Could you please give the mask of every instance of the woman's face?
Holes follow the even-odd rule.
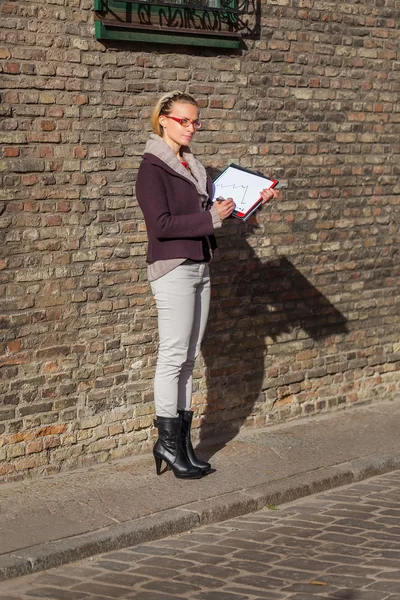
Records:
[[[196,129],[193,122],[198,120],[199,114],[197,107],[191,104],[179,102],[174,102],[171,107],[170,115],[160,115],[159,120],[160,123],[163,128],[163,140],[175,150],[179,150],[180,146],[188,146],[196,131]],[[186,119],[190,120],[189,126],[185,127],[170,117],[174,117],[178,119]]]

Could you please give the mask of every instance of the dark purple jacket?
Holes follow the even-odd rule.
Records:
[[[211,248],[214,252],[216,243],[210,209],[212,204],[209,199],[206,211],[200,207],[199,196],[195,186],[191,181],[178,173],[153,154],[145,153],[139,169],[136,185],[136,193],[139,204],[144,216],[148,235],[148,247],[147,260],[150,264],[156,261],[177,258],[184,258],[201,261],[204,257],[203,250],[203,241],[205,236],[209,237]],[[207,190],[210,198],[212,194],[212,180],[208,176],[207,183]]]

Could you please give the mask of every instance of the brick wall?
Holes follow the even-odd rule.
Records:
[[[199,97],[205,130],[199,133],[195,151],[214,174],[232,161],[257,169],[284,182],[283,199],[261,213],[257,227],[230,221],[219,236],[222,259],[213,264],[214,288],[210,322],[195,380],[196,415],[204,417],[201,437],[223,431],[231,436],[243,425],[258,425],[363,401],[398,398],[400,346],[399,327],[400,102],[399,1],[267,0],[261,7],[261,37],[238,52],[95,42],[91,0],[4,1],[1,5],[0,53],[2,76],[0,150],[1,199],[0,204],[1,247],[0,270],[2,313],[0,324],[0,481],[83,466],[150,450],[152,438],[152,380],[157,342],[155,309],[146,279],[144,224],[134,196],[135,175],[150,127],[149,118],[152,105],[161,92],[178,87]]]

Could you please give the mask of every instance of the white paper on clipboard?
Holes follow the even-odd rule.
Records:
[[[276,185],[277,181],[265,177],[242,168],[231,163],[214,182],[214,189],[213,202],[219,197],[228,198],[232,198],[235,204],[234,216],[241,218],[246,218],[260,202],[260,191],[263,189],[270,189]]]

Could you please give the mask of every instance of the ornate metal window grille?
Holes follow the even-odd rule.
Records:
[[[94,0],[96,15],[96,38],[101,39],[120,39],[136,41],[157,41],[165,43],[202,45],[211,46],[239,47],[241,35],[248,27],[248,20],[243,19],[243,15],[247,15],[249,10],[249,3],[256,0],[126,0],[122,1],[112,0]]]
[[[155,5],[159,6],[176,8],[177,6],[193,10],[206,10],[208,9],[217,12],[228,12],[239,15],[247,12],[249,2],[246,0],[125,0],[127,4]]]

